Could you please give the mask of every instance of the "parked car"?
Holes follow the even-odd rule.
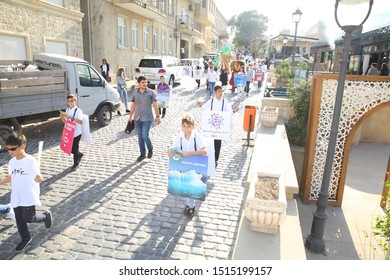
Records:
[[[155,85],[160,82],[160,76],[164,76],[166,81],[173,87],[174,83],[178,82],[182,79],[183,73],[183,68],[182,64],[178,58],[171,56],[148,56],[141,59],[138,66],[135,70],[135,76],[137,77],[143,75],[148,79],[149,83]]]
[[[181,59],[181,63],[183,64],[183,75],[193,77],[194,71],[195,70],[197,65],[201,66],[201,70],[204,70],[204,66],[200,59],[192,58],[184,58],[186,59]]]

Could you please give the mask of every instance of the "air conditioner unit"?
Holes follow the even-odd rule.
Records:
[[[189,10],[191,11],[195,11],[195,4],[193,3],[189,5]]]
[[[180,34],[178,31],[174,31],[174,37],[177,38],[181,35]]]

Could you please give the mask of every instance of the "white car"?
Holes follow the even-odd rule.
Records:
[[[146,56],[140,60],[138,67],[135,70],[135,76],[145,76],[148,80],[150,84],[157,85],[160,81],[160,77],[163,76],[165,77],[165,81],[168,82],[171,87],[173,87],[174,83],[178,82],[182,79],[183,75],[183,68],[182,64],[178,58],[171,56]]]

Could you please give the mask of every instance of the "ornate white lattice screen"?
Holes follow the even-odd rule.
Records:
[[[376,76],[373,81],[367,81],[368,77],[363,80],[346,80],[339,126],[336,149],[334,157],[331,182],[329,188],[329,200],[334,202],[337,198],[338,185],[341,174],[343,159],[343,155],[345,148],[347,138],[351,130],[363,115],[377,106],[390,101],[390,79],[386,78],[386,81],[378,81]],[[316,134],[314,152],[310,190],[308,196],[308,200],[317,200],[321,186],[325,164],[334,106],[337,89],[337,79],[323,79],[318,121],[317,133]]]

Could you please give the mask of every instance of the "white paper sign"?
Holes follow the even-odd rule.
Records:
[[[225,140],[229,140],[229,135],[231,127],[232,112],[218,111],[206,111],[208,110],[202,112],[202,135],[205,137],[209,137],[214,139]]]
[[[193,78],[196,80],[200,80],[204,77],[203,76],[204,73],[202,69],[198,70],[194,70]]]

